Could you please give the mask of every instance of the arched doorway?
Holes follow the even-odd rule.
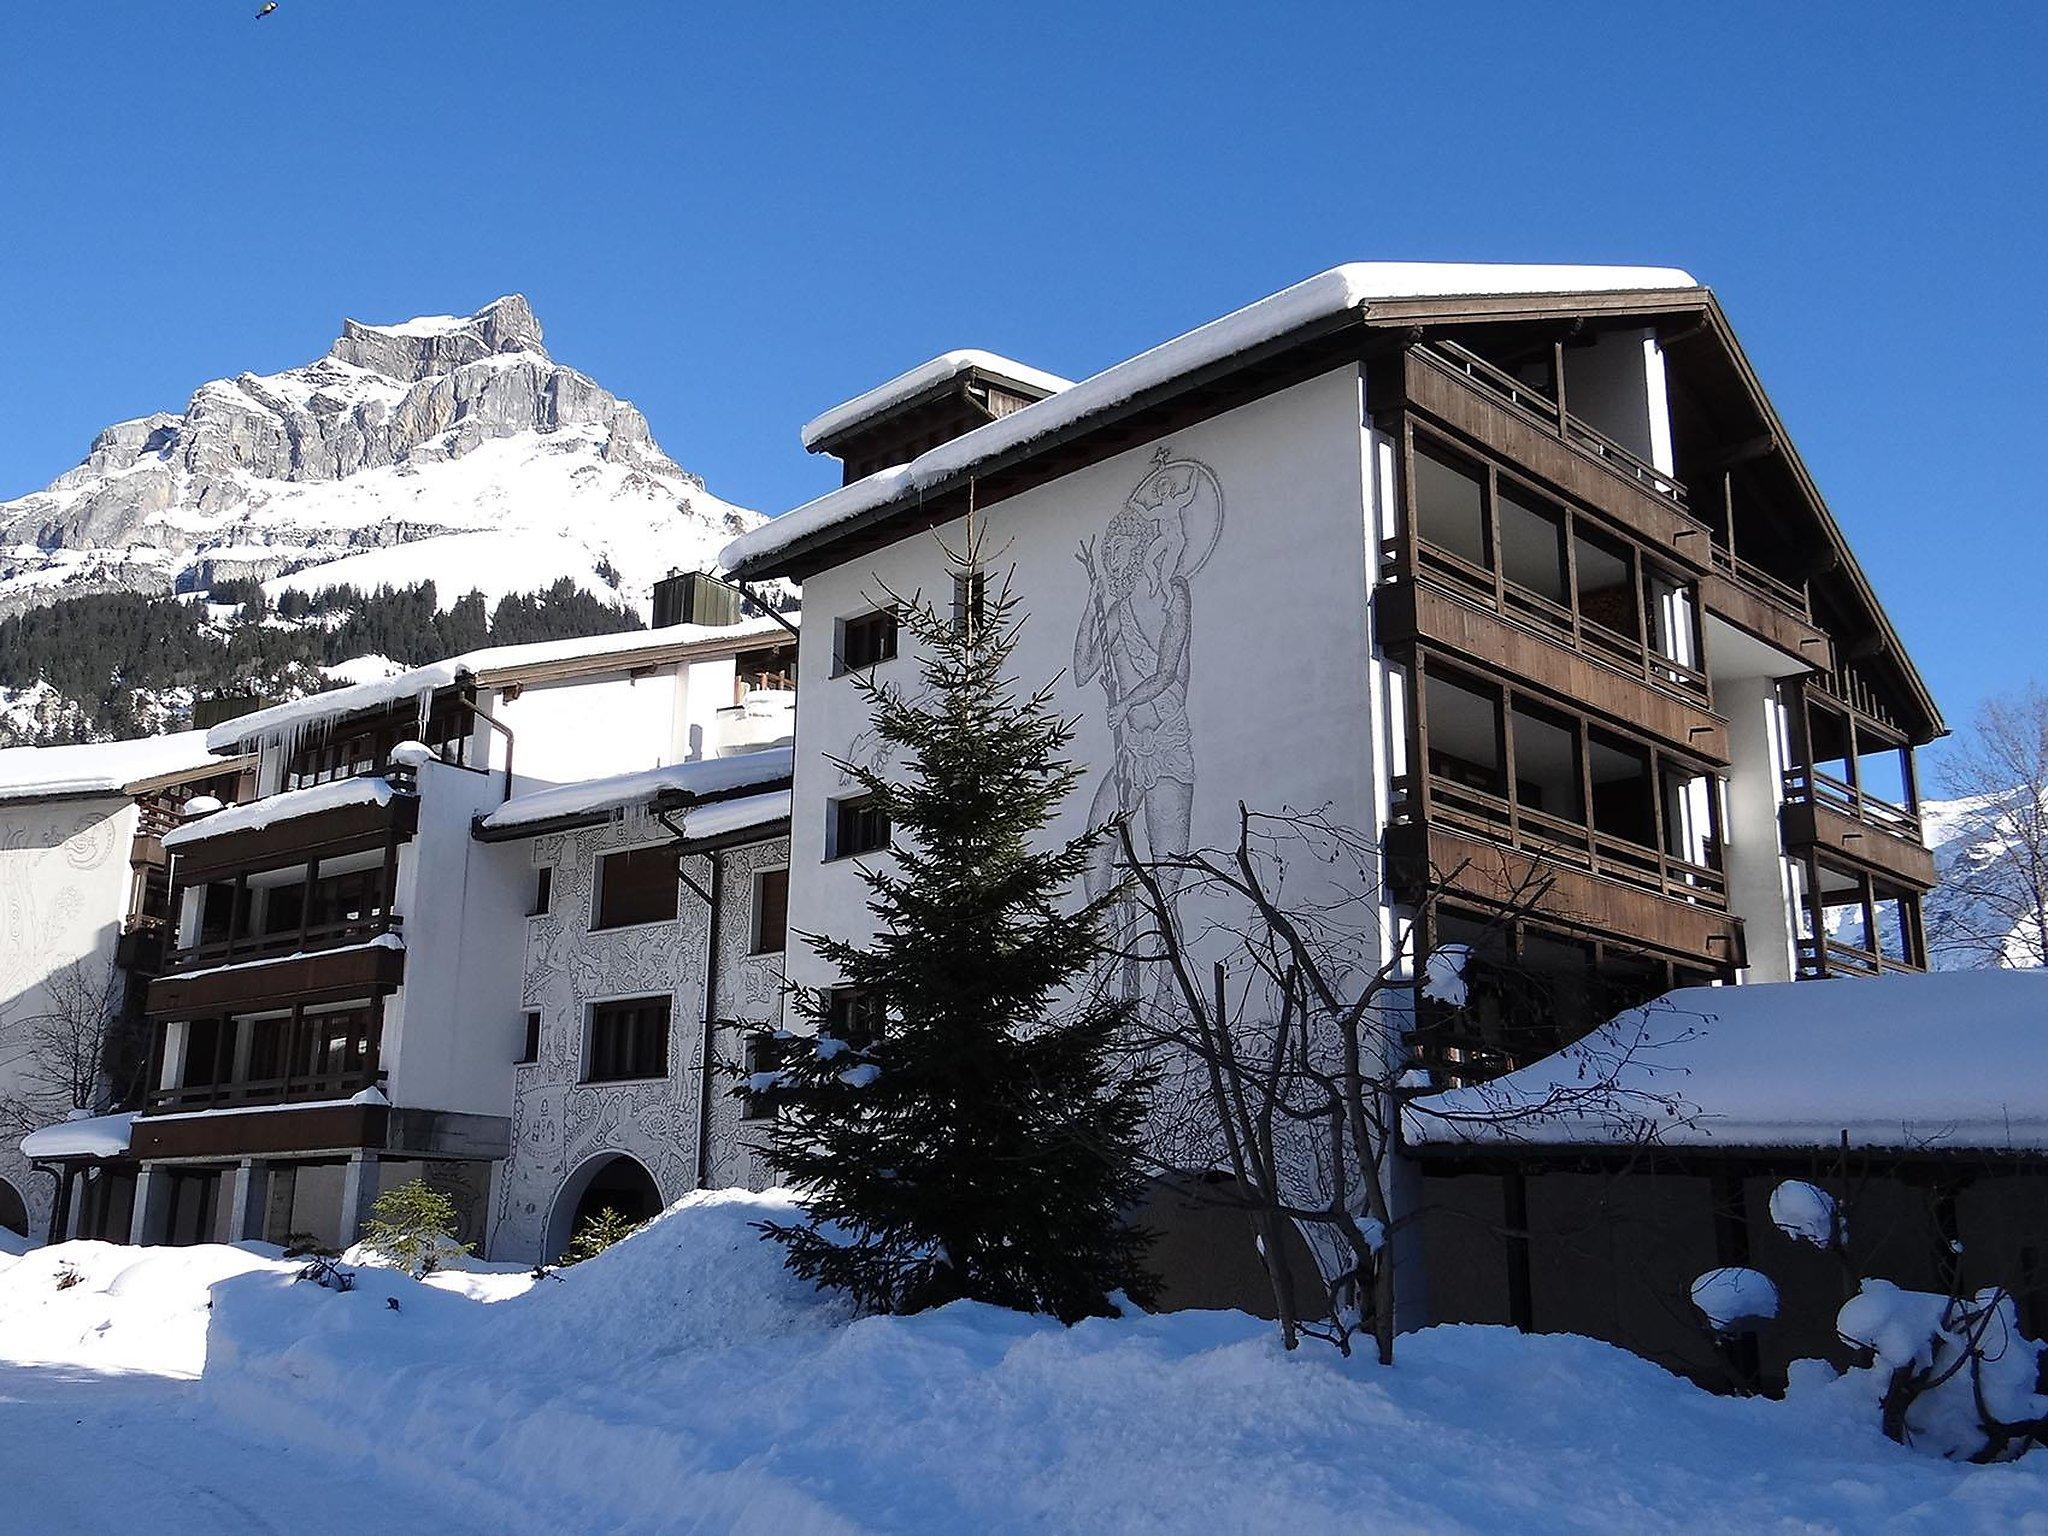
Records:
[[[588,1160],[572,1174],[556,1197],[550,1214],[543,1260],[552,1261],[560,1256],[585,1220],[608,1208],[634,1222],[643,1221],[659,1214],[664,1204],[652,1174],[636,1158],[620,1153],[602,1153]]]
[[[29,1234],[29,1219],[25,1202],[17,1187],[5,1178],[0,1178],[0,1227],[25,1239]]]

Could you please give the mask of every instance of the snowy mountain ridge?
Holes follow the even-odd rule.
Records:
[[[566,577],[601,597],[640,605],[668,568],[710,565],[723,543],[762,520],[715,497],[657,446],[640,411],[546,353],[540,324],[523,296],[506,295],[468,316],[428,316],[383,326],[348,320],[324,358],[271,375],[245,374],[200,385],[182,414],[156,413],[106,427],[81,463],[40,491],[0,504],[0,614],[95,591],[194,591],[224,580],[256,577],[272,592],[436,581],[444,604],[475,588],[489,601]]]

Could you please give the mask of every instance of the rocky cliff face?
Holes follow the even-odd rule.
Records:
[[[491,596],[543,587],[562,574],[606,595],[638,602],[669,567],[709,564],[723,540],[758,519],[711,496],[654,443],[642,414],[581,373],[552,361],[527,300],[514,294],[465,317],[427,317],[387,326],[348,321],[325,357],[301,368],[203,384],[180,415],[159,413],[110,426],[96,437],[85,460],[43,490],[0,505],[0,612],[87,591],[193,589],[233,575],[301,587],[436,579],[449,601],[475,585]]]

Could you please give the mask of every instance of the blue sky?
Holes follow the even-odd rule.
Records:
[[[100,425],[182,402],[207,377],[297,364],[322,352],[343,315],[372,320],[471,308],[506,290],[530,296],[556,354],[643,407],[664,447],[726,497],[776,512],[830,486],[834,467],[801,453],[796,427],[817,410],[943,348],[978,344],[1076,377],[1337,261],[1371,258],[1647,262],[1681,264],[1712,284],[1952,721],[1989,690],[2048,675],[2039,638],[2048,546],[2038,456],[2044,433],[2048,17],[2041,6],[1526,4],[856,6],[289,0],[259,23],[254,0],[13,6],[0,42],[0,498],[36,488],[77,460]]]

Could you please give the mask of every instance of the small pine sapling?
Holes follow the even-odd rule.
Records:
[[[611,1207],[606,1207],[584,1219],[558,1261],[560,1267],[566,1268],[594,1257],[640,1229],[646,1223],[633,1221]]]
[[[475,1245],[456,1242],[458,1219],[452,1200],[415,1178],[378,1196],[363,1235],[363,1245],[419,1278],[433,1272],[448,1255],[470,1253]]]

